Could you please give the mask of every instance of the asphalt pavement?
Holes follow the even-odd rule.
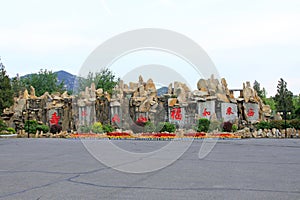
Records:
[[[300,139],[259,139],[237,140],[219,140],[209,154],[204,159],[199,159],[198,154],[203,141],[195,141],[180,158],[170,165],[156,171],[138,174],[121,172],[107,166],[93,157],[79,139],[0,139],[0,199],[110,199],[225,199],[295,199],[300,200]],[[154,151],[163,147],[169,143],[168,141],[139,141],[120,140],[112,142],[119,148],[137,153]],[[108,156],[110,152],[105,152]]]

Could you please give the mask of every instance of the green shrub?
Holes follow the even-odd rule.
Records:
[[[174,133],[176,130],[176,125],[168,122],[163,122],[165,123],[161,124],[162,125],[158,127],[163,127],[159,129],[162,129],[158,131],[161,132],[165,132]]]
[[[36,129],[36,130],[41,131],[43,131],[43,133],[48,133],[50,129],[47,125],[38,125]]]
[[[144,130],[144,132],[146,132],[150,133],[155,132],[156,128],[156,127],[152,122],[148,121],[145,123]]]
[[[300,130],[300,119],[292,119],[294,120],[290,120],[289,123],[290,127],[292,127],[298,130]]]
[[[200,132],[208,132],[210,126],[210,122],[209,120],[205,118],[202,118],[198,120],[197,127],[197,131]]]
[[[263,129],[261,130],[265,129],[269,129],[272,128],[270,123],[266,121],[261,121],[257,124],[256,125],[255,127],[258,129]]]
[[[232,123],[228,121],[229,122],[224,122],[223,125],[223,131],[226,132],[232,132],[232,128],[233,124]]]
[[[237,124],[233,124],[232,127],[232,131],[235,132],[238,130],[238,125]]]
[[[83,125],[79,127],[79,132],[82,133],[89,133],[91,131],[91,127],[86,125]]]
[[[8,127],[7,126],[3,121],[4,120],[0,120],[0,131],[7,130]]]
[[[283,129],[285,128],[285,121],[283,120],[274,120],[270,122],[270,128]],[[288,125],[288,121],[287,124],[287,129],[289,126]]]
[[[37,121],[33,120],[29,120],[25,122],[25,126],[24,127],[25,131],[31,133],[31,134],[35,134],[37,129],[38,123]]]
[[[91,130],[93,133],[103,133],[103,127],[101,123],[102,122],[96,122],[92,125]]]
[[[11,134],[15,134],[16,132],[14,128],[10,127],[9,127],[5,130],[7,131]]]
[[[114,127],[109,124],[104,124],[106,125],[102,125],[104,126],[102,127],[104,132],[107,133],[109,133],[115,131],[115,129],[113,128]]]

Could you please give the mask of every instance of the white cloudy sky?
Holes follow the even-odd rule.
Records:
[[[257,80],[267,89],[268,95],[275,95],[277,82],[281,77],[287,81],[289,89],[295,94],[300,94],[299,77],[300,73],[300,0],[190,0],[186,1],[180,0],[87,0],[83,1],[59,0],[0,0],[0,56],[10,76],[15,76],[17,72],[22,75],[46,68],[55,71],[63,69],[76,75],[87,56],[100,44],[113,36],[129,30],[144,28],[162,28],[172,30],[183,34],[195,41],[208,53],[218,69],[221,76],[226,78],[230,88],[241,88],[243,82],[247,80],[251,82]]]

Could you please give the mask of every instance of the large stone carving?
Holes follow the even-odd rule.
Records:
[[[14,106],[5,110],[1,117],[8,124],[19,129],[24,128],[24,122],[28,119],[34,119],[42,123],[50,125],[50,119],[55,111],[60,118],[60,122],[64,131],[77,129],[82,125],[90,125],[97,121],[107,124],[109,123],[122,129],[129,129],[133,123],[137,121],[140,116],[154,122],[167,121],[173,122],[182,127],[189,129],[200,118],[206,118],[215,120],[234,121],[238,118],[241,123],[245,124],[267,119],[271,116],[271,110],[269,106],[264,105],[262,101],[251,87],[249,82],[244,83],[239,98],[235,98],[232,91],[229,90],[225,79],[218,80],[211,76],[208,80],[200,79],[197,84],[198,89],[192,92],[186,84],[178,82],[171,83],[168,87],[168,93],[160,97],[157,96],[157,89],[152,79],[148,79],[146,83],[141,75],[136,82],[130,82],[128,85],[121,80],[114,88],[111,95],[107,92],[100,88],[97,89],[94,83],[79,94],[75,96],[69,96],[67,92],[51,94],[47,93],[37,98],[35,94],[35,89],[31,87],[29,96],[27,89],[20,98],[16,98]]]

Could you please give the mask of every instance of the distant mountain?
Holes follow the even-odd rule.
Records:
[[[66,91],[73,91],[73,90],[77,76],[74,75],[70,73],[63,70],[59,70],[61,71],[53,72],[53,73],[57,75],[58,83],[62,83],[60,82],[64,81],[64,87]],[[29,74],[19,77],[22,78],[20,79],[29,77],[33,74]]]
[[[163,95],[168,93],[168,87],[162,87],[158,89],[157,90],[157,96],[163,96]]]
[[[75,81],[77,77],[74,75],[68,72],[61,70],[53,73],[57,74],[58,81],[60,84],[63,80],[64,81],[64,85],[66,90],[68,91],[72,91],[74,87]]]

